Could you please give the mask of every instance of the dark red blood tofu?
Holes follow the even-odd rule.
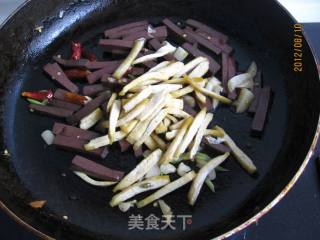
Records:
[[[97,71],[93,72],[87,76],[87,80],[89,84],[92,84],[96,82],[101,79],[104,75],[113,73],[118,67],[121,63],[123,61],[111,61],[109,65]]]
[[[124,36],[124,40],[136,40],[140,38],[144,38],[148,40],[149,39],[157,38],[163,40],[168,36],[168,34],[166,26],[162,26],[154,28],[152,32],[147,32],[149,31],[145,30],[138,32],[132,34],[125,37]]]
[[[235,89],[233,92],[229,92],[227,97],[231,100],[233,101],[236,100],[236,99],[238,95],[237,91]]]
[[[229,80],[236,75],[237,69],[236,62],[234,58],[233,57],[229,57],[228,64],[228,78]]]
[[[57,63],[53,63],[55,64],[46,64],[43,69],[51,78],[67,89],[72,92],[78,92],[79,90],[79,88],[67,78],[63,71]]]
[[[214,37],[220,39],[224,43],[228,40],[228,36],[227,36],[224,34],[200,22],[193,19],[188,19],[186,22],[186,24],[190,26],[201,30],[208,33],[209,34]]]
[[[128,75],[129,74],[136,76],[142,75],[145,71],[144,68],[138,67],[133,67],[128,71]]]
[[[109,94],[107,93],[103,93],[89,102],[83,107],[78,111],[74,113],[74,114],[67,118],[67,120],[70,124],[74,124],[77,123],[83,118],[91,113],[96,109],[99,107],[108,100],[109,96]]]
[[[52,144],[58,147],[69,151],[85,154],[102,158],[106,157],[108,153],[108,149],[105,147],[99,148],[91,151],[87,151],[84,149],[84,145],[89,141],[81,139],[80,139],[73,137],[69,137],[61,135],[56,135]]]
[[[148,27],[146,26],[137,26],[139,27],[129,28],[131,29],[126,29],[122,31],[119,31],[109,35],[110,40],[111,39],[115,39],[125,37],[134,33],[139,32],[146,30],[147,30]]]
[[[227,88],[229,77],[228,75],[229,71],[229,58],[228,54],[224,53],[222,53],[222,77],[221,81],[222,79],[222,85],[225,93],[226,92],[227,94],[228,90],[228,86]]]
[[[131,146],[131,144],[127,141],[125,139],[121,139],[123,140],[118,141],[118,143],[120,147],[120,151],[123,152],[128,151]]]
[[[110,52],[114,49],[125,49],[123,50],[131,49],[133,45],[134,41],[130,40],[111,39],[110,39],[100,39],[99,41],[99,45],[106,51]]]
[[[212,74],[216,74],[221,68],[221,67],[212,57],[201,51],[197,48],[193,47],[192,45],[188,43],[184,43],[182,46],[183,48],[193,56],[196,57],[202,56],[207,58],[209,60],[210,66],[210,71]]]
[[[134,153],[135,157],[142,157],[143,155],[143,151],[142,147],[137,148],[139,149],[134,149]]]
[[[59,56],[54,56],[53,58],[56,62],[65,67],[74,67],[83,68],[87,68],[88,64],[90,61],[86,59],[73,60],[69,59],[71,60],[64,59]]]
[[[168,36],[168,31],[166,26],[158,26],[160,27],[153,28],[153,32],[149,33],[150,35],[151,33],[151,38],[156,38],[160,40],[158,41],[164,41]]]
[[[65,100],[65,94],[69,92],[68,91],[61,89],[58,88],[54,93],[54,98],[57,99],[61,100]]]
[[[86,68],[91,69],[101,69],[109,66],[113,66],[115,63],[115,65],[119,64],[119,60],[115,60],[113,61],[95,61],[89,62],[88,67]]]
[[[104,35],[106,36],[104,37],[109,37],[110,35],[115,34],[119,32],[121,32],[134,28],[144,26],[142,27],[146,27],[150,24],[146,21],[137,21],[139,22],[135,22],[127,24],[126,24],[112,28],[112,29],[105,30]]]
[[[139,31],[141,32],[137,32],[132,34],[125,37],[124,40],[130,41],[134,41],[140,38],[152,39],[150,38],[152,38],[150,34],[146,31]]]
[[[232,47],[218,39],[205,32],[200,30],[196,30],[195,33],[196,33],[203,38],[207,40],[216,46],[221,49],[221,51],[225,52],[229,54],[233,51]]]
[[[263,87],[263,86],[262,71],[258,71],[255,77],[254,82],[254,86],[257,87]]]
[[[193,31],[187,30],[185,30],[186,38],[187,41],[191,43],[195,43],[196,42],[200,45],[213,52],[217,54],[219,54],[223,51],[221,49],[208,40],[199,35]]]
[[[130,50],[131,49],[119,49],[115,48],[111,50],[111,55],[112,53],[113,57],[119,55],[128,55],[128,54]]]
[[[124,174],[124,172],[112,169],[109,168],[103,165],[97,163],[93,161],[77,155],[73,158],[72,163],[71,169],[78,171],[83,172],[92,177],[97,178],[101,180],[114,181],[118,181],[123,178]]]
[[[81,107],[81,105],[79,105],[65,101],[57,99],[51,99],[53,100],[49,101],[48,105],[60,108],[62,108],[70,110],[74,112],[74,111],[78,111]]]
[[[258,106],[261,90],[261,88],[259,87],[254,87],[253,92],[253,93],[255,97],[248,110],[249,113],[255,113]]]
[[[105,75],[101,78],[101,81],[102,85],[106,87],[107,88],[113,89],[117,89],[117,90],[122,88],[124,84],[121,83],[116,79],[107,74]]]
[[[261,91],[262,86],[263,88],[262,72],[260,71],[258,71],[256,77],[255,75],[254,84],[253,93],[255,97],[255,98],[250,106],[248,110],[249,113],[255,113],[257,108]]]
[[[100,69],[111,64],[113,61],[90,61],[86,59],[73,60],[69,60],[63,59],[60,57],[54,56],[53,59],[59,64],[64,67],[69,68],[77,68],[96,69]]]
[[[234,59],[235,58],[229,57],[228,58],[228,81],[235,76],[237,71],[236,67],[236,63]],[[232,91],[234,92],[229,92],[228,94],[228,98],[232,100],[235,100],[237,98],[238,94],[236,90]]]
[[[269,87],[265,87],[261,89],[259,100],[255,115],[253,120],[251,129],[253,134],[256,135],[261,135],[264,129],[266,122],[268,112],[271,101],[271,88]]]
[[[208,137],[205,137],[202,139],[202,143],[206,145],[205,146],[209,147],[212,150],[216,152],[221,153],[230,152],[231,150],[227,145],[223,144],[215,144],[211,143],[208,139]]]
[[[104,85],[100,84],[95,84],[91,85],[87,85],[83,87],[82,91],[83,95],[88,96],[94,96],[103,91],[107,90],[107,89]]]
[[[173,37],[175,41],[177,41],[181,43],[185,41],[185,39],[184,34],[185,34],[183,30],[173,22],[169,19],[167,18],[162,21],[162,22],[167,28],[170,36]]]
[[[232,150],[229,147],[223,144],[211,144],[210,147],[210,149],[215,151],[219,153],[224,153],[229,152]]]
[[[141,63],[143,65],[147,67],[148,68],[152,68],[156,66],[157,64],[157,62],[155,61],[150,61]]]
[[[155,50],[157,50],[162,47],[162,46],[161,42],[157,39],[153,39],[148,42],[148,43],[152,49],[153,48]]]
[[[208,111],[211,111],[213,107],[212,100],[211,98],[207,97],[206,98],[206,102],[205,106]]]
[[[52,131],[55,135],[60,135],[68,137],[72,137],[77,139],[86,140],[91,140],[100,136],[98,133],[92,131],[86,130],[85,130],[72,126],[61,123],[59,123],[55,122]]]
[[[197,111],[185,101],[184,102],[183,110],[192,116],[196,116],[197,115]]]
[[[73,113],[74,111],[59,107],[49,106],[41,105],[31,104],[30,103],[29,108],[31,111],[35,111],[42,114],[54,117],[63,118],[70,117]]]

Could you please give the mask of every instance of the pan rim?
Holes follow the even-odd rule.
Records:
[[[320,134],[320,115],[319,113],[317,127],[310,147],[306,155],[306,156],[298,170],[281,192],[268,204],[260,211],[256,214],[238,226],[224,233],[219,236],[213,238],[210,240],[222,240],[227,238],[235,234],[248,227],[252,224],[256,222],[262,217],[266,214],[277,204],[284,198],[293,187],[301,176],[307,166],[313,155],[315,149],[319,140]],[[49,240],[54,240],[56,239],[44,233],[33,226],[18,216],[10,209],[0,200],[0,210],[6,214],[14,221],[18,224],[26,229],[36,236],[42,239]],[[10,20],[16,14],[32,0],[26,0],[18,6],[0,25],[1,30]],[[318,79],[320,82],[320,62],[317,58],[313,47],[308,43],[310,42],[305,32],[304,31],[304,36],[307,40],[308,46],[311,50],[312,55],[318,70]],[[277,1],[274,2],[284,11],[296,22],[297,22],[290,12],[281,4]]]
[[[222,240],[227,238],[237,233],[246,228],[257,221],[266,214],[277,204],[284,198],[293,187],[301,176],[307,166],[309,162],[313,156],[313,154],[318,142],[320,134],[320,116],[319,114],[317,129],[310,148],[302,164],[296,173],[293,177],[280,193],[279,193],[277,197],[272,200],[267,206],[255,215],[240,225],[229,231],[217,237],[211,239],[214,240]]]
[[[319,141],[320,133],[320,113],[318,117],[318,122],[314,137],[310,147],[306,156],[304,160],[296,173],[293,177],[280,193],[263,209],[255,215],[243,223],[231,230],[219,236],[212,239],[213,240],[222,240],[227,238],[235,234],[248,227],[252,224],[256,222],[266,214],[286,196],[296,183],[301,176],[307,166],[309,162],[313,156],[314,151]],[[306,40],[307,44],[310,49],[317,68],[318,74],[318,79],[320,82],[320,59],[317,58],[315,51],[313,47],[310,43],[308,36],[303,29],[303,34]],[[276,4],[292,18],[294,22],[298,23],[296,19],[293,16],[280,2],[276,1]]]

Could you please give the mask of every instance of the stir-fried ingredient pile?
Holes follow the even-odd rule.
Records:
[[[228,44],[227,36],[195,20],[187,19],[185,29],[180,22],[176,24],[168,19],[164,19],[161,26],[155,27],[144,21],[131,23],[107,30],[104,32],[106,38],[99,41],[99,45],[108,53],[116,57],[112,60],[99,61],[93,53],[89,52],[79,42],[71,42],[71,59],[65,59],[58,55],[53,58],[56,63],[49,63],[42,68],[55,82],[61,85],[64,89],[23,92],[22,96],[30,102],[30,110],[58,118],[65,119],[67,123],[55,123],[52,130],[45,130],[41,135],[45,142],[78,154],[72,159],[72,171],[81,179],[91,185],[101,187],[112,187],[114,194],[110,202],[111,207],[119,206],[120,210],[126,211],[133,207],[141,208],[157,200],[161,209],[169,218],[172,214],[171,208],[160,198],[190,183],[190,189],[187,197],[190,205],[194,205],[205,183],[214,193],[215,189],[213,181],[216,177],[216,171],[228,171],[220,165],[232,155],[247,172],[252,175],[256,173],[257,169],[253,162],[236,144],[221,126],[212,125],[219,105],[225,105],[235,109],[235,113],[243,113],[247,111],[254,116],[252,127],[253,133],[259,134],[263,132],[271,97],[271,87],[262,87],[261,73],[253,61],[244,72],[238,73],[236,61],[232,55],[233,50]],[[117,144],[121,152],[133,150],[133,154],[142,160],[128,173],[110,168],[82,156],[105,159],[108,154],[108,147],[113,144]],[[221,155],[211,156],[202,152],[205,144]],[[142,200],[138,194],[154,190],[152,194]],[[77,81],[88,82],[81,85]]]

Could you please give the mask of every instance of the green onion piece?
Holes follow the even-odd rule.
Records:
[[[225,168],[221,166],[217,166],[215,169],[216,171],[225,172],[231,171],[230,170]]]
[[[130,74],[127,75],[127,76],[130,80],[134,80],[136,77],[134,75]]]
[[[190,152],[186,152],[186,153],[181,154],[179,157],[171,161],[170,162],[170,163],[175,164],[180,163],[182,161],[189,160],[190,158]]]
[[[41,105],[47,105],[42,102],[29,98],[27,98],[27,101],[32,104]]]
[[[206,154],[199,152],[197,152],[195,156],[195,159],[198,160],[199,159],[204,161],[208,161],[212,158]]]
[[[205,182],[209,189],[214,193],[215,193],[215,187],[211,180],[207,177],[205,180]]]
[[[197,166],[200,168],[201,168],[207,164],[208,162],[202,159],[196,159]]]

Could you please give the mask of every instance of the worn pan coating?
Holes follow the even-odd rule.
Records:
[[[318,136],[317,130],[320,106],[320,90],[318,73],[315,62],[307,42],[304,40],[303,72],[297,73],[293,71],[293,20],[275,1],[201,0],[130,0],[106,1],[102,0],[90,1],[37,0],[28,2],[6,22],[0,31],[0,45],[1,133],[1,150],[9,149],[11,156],[2,156],[0,162],[0,207],[41,237],[63,239],[210,239],[218,236],[225,237],[249,224],[268,211],[291,187],[304,168],[312,153]],[[195,207],[191,209],[187,204],[186,196],[188,186],[164,198],[173,209],[174,213],[192,215],[192,224],[187,226],[186,231],[182,231],[181,223],[176,223],[177,230],[150,231],[128,230],[128,219],[130,214],[140,214],[146,217],[153,213],[160,217],[160,210],[151,206],[125,214],[106,206],[111,194],[110,190],[93,188],[82,182],[70,172],[69,168],[72,155],[51,147],[45,148],[39,134],[45,129],[51,128],[54,120],[29,113],[25,102],[19,96],[22,89],[42,89],[56,87],[45,76],[40,68],[51,59],[52,55],[58,53],[66,54],[70,39],[82,40],[89,47],[94,47],[104,30],[108,27],[138,19],[148,19],[155,24],[163,16],[172,16],[183,20],[192,17],[217,28],[230,36],[232,45],[236,50],[236,58],[240,64],[240,69],[245,69],[253,58],[263,70],[265,85],[270,85],[274,92],[273,104],[263,139],[250,138],[249,132],[252,119],[246,115],[236,115],[226,108],[222,108],[215,116],[215,122],[223,126],[235,140],[254,160],[259,170],[259,177],[255,179],[247,175],[234,160],[228,160],[225,166],[233,171],[226,173],[220,173],[216,182],[218,192],[214,195],[204,188]],[[121,154],[116,150],[112,150],[108,158],[102,161],[103,164],[128,171],[135,165],[136,161],[130,154]],[[43,210],[35,210],[26,205],[36,199],[45,199],[49,201]],[[38,26],[44,26],[42,33],[33,30]],[[63,18],[58,17],[61,10],[65,12]],[[62,219],[64,215],[68,216],[68,220]]]

